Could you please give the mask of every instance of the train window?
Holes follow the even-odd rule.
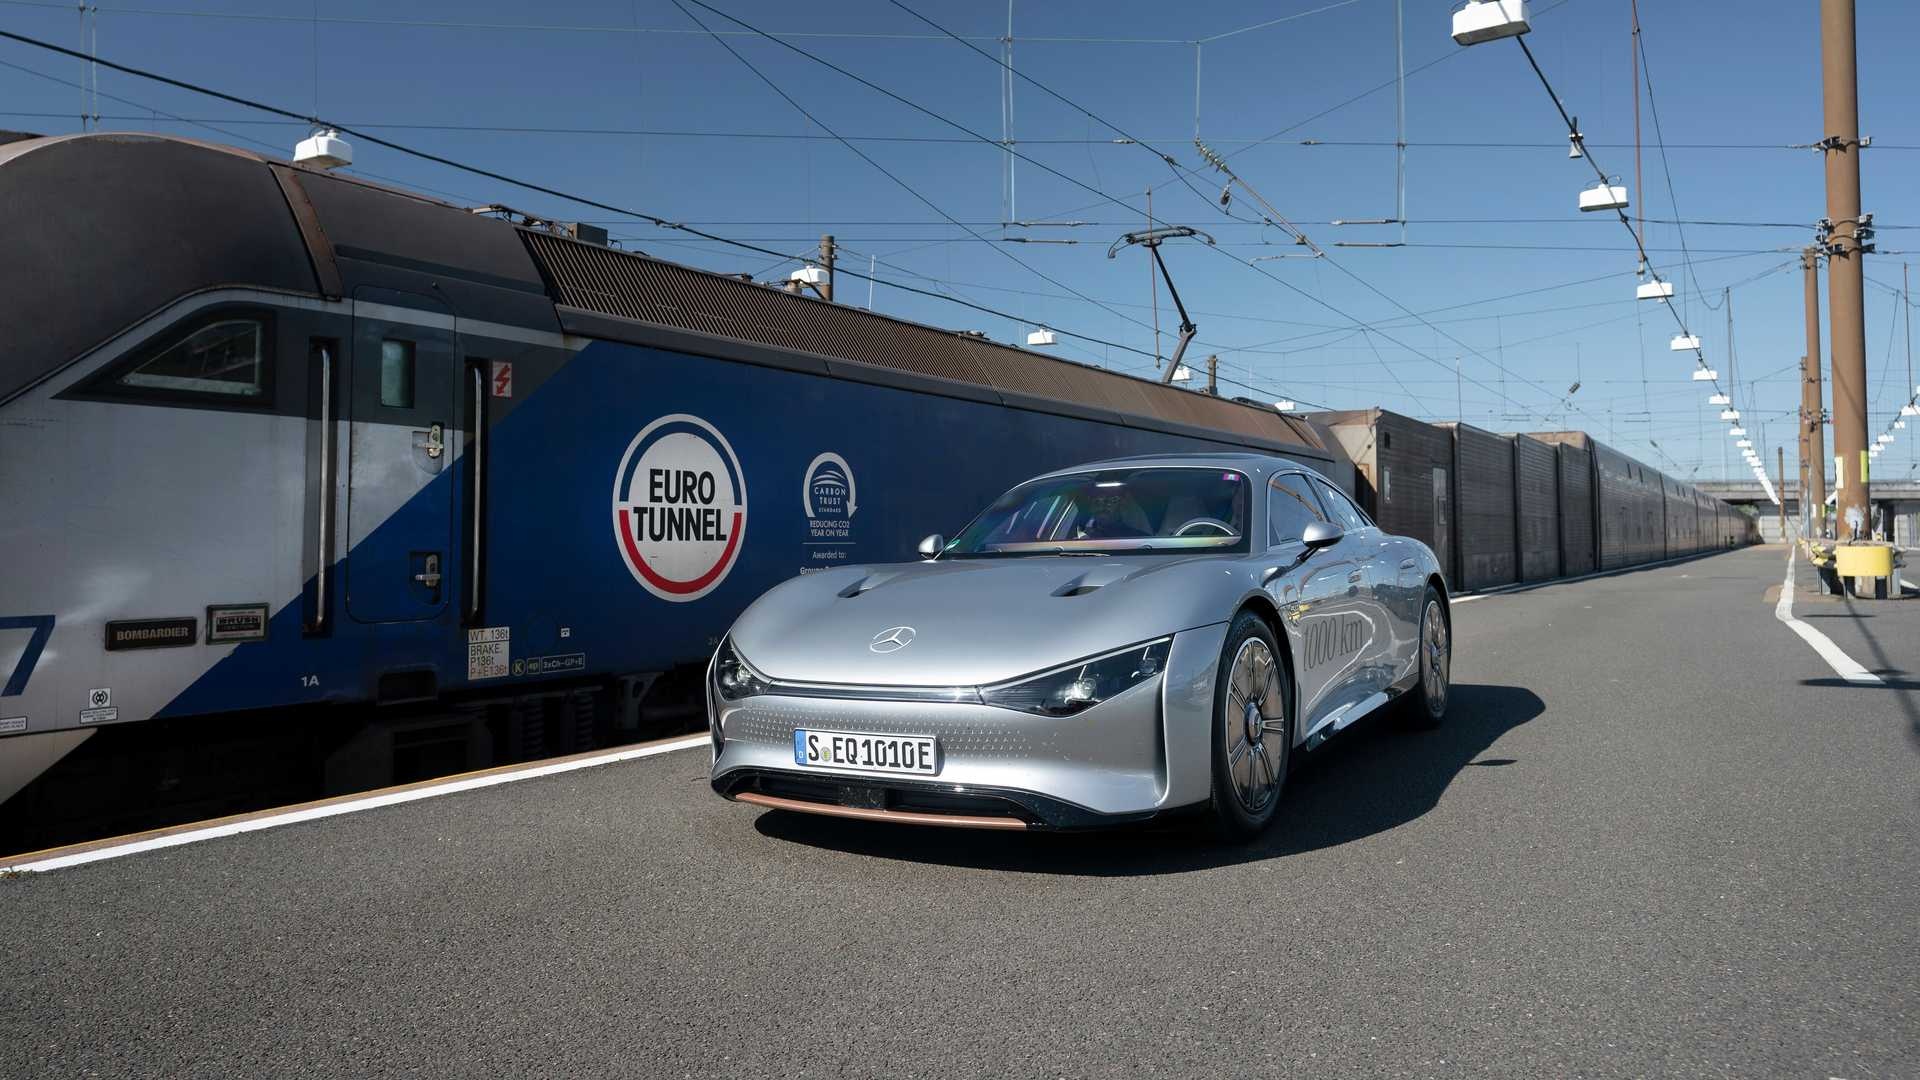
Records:
[[[415,352],[413,341],[386,339],[381,342],[380,404],[385,407],[412,408],[414,404]]]
[[[263,319],[229,317],[210,322],[125,371],[116,381],[119,386],[132,389],[172,391],[244,399],[265,399],[268,389],[267,326]]]
[[[1299,540],[1308,524],[1327,519],[1318,501],[1307,485],[1306,478],[1299,474],[1279,474],[1272,479],[1268,496],[1269,512],[1269,546]]]

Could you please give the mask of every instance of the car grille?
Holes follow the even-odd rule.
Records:
[[[939,738],[944,753],[984,759],[1002,758],[1019,759],[1057,751],[1042,719],[1028,720],[1010,712],[1006,723],[980,720],[977,708],[963,717],[939,719],[895,713],[835,715],[831,710],[814,706],[802,709],[748,703],[730,715],[726,733],[728,740],[791,746],[795,728],[932,736]]]

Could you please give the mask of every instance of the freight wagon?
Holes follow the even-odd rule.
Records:
[[[1435,551],[1451,582],[1464,591],[1621,568],[1753,541],[1749,519],[1729,506],[1578,432],[1547,432],[1502,436],[1456,422],[1430,424],[1377,408],[1308,414],[1353,462],[1355,494],[1384,530],[1420,538]]]
[[[327,747],[326,787],[480,766],[529,741],[560,753],[611,730],[633,738],[657,679],[700,666],[737,613],[764,589],[794,574],[853,562],[910,560],[922,534],[958,532],[963,514],[1037,471],[1138,453],[1249,448],[1286,454],[1338,477],[1351,469],[1310,425],[1294,417],[562,237],[382,186],[189,140],[135,134],[0,139],[0,204],[11,208],[0,294],[0,634],[0,799],[104,726],[225,718],[265,731],[341,714],[420,717]]]

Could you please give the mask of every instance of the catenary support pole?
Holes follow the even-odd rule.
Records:
[[[826,275],[822,298],[830,302],[834,299],[836,246],[833,234],[821,236],[820,247],[820,256]]]
[[[1802,491],[1811,537],[1827,537],[1825,504],[1826,490],[1825,478],[1827,463],[1824,424],[1824,395],[1822,383],[1820,310],[1818,256],[1810,246],[1803,253],[1806,353],[1803,361],[1802,390],[1803,455],[1806,462],[1807,479]]]
[[[1827,244],[1831,364],[1832,368],[1836,506],[1834,535],[1842,541],[1867,534],[1870,502],[1867,445],[1867,388],[1865,366],[1862,247],[1859,232],[1861,206],[1854,0],[1821,0],[1825,175],[1828,218],[1832,231]]]

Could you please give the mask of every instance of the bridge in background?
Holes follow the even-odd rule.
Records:
[[[1910,547],[1920,543],[1920,477],[1911,476],[1871,483],[1871,496],[1877,512],[1883,510],[1891,521],[1894,541]],[[1700,481],[1694,485],[1703,492],[1738,506],[1749,506],[1754,509],[1763,537],[1770,541],[1778,541],[1778,513],[1760,483],[1750,480]],[[1800,514],[1799,484],[1790,481],[1781,491],[1789,518]]]

